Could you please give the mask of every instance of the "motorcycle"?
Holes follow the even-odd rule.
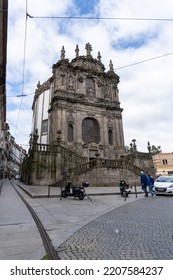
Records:
[[[125,180],[120,180],[119,187],[120,185],[120,192],[121,196],[125,197],[129,197],[128,196],[131,192],[129,184],[127,184]]]
[[[69,180],[64,190],[62,190],[61,195],[64,199],[65,198],[69,196],[77,197],[81,200],[83,200],[86,195],[90,200],[91,200],[88,196],[85,191],[85,187],[88,187],[89,186],[89,182],[82,182],[82,186],[75,186],[77,187],[72,186],[71,180],[70,182]]]

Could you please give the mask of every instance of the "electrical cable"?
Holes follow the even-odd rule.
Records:
[[[25,94],[21,95],[17,95],[7,96],[7,98],[12,97],[27,97],[27,96],[35,94],[35,92],[33,93]]]
[[[15,126],[12,122],[7,119],[7,120],[13,127],[24,135],[28,137],[29,137],[29,136]]]
[[[138,18],[122,17],[87,17],[81,16],[83,17],[77,16],[31,16],[31,15],[27,13],[27,17],[31,18],[32,19],[77,19],[84,20],[88,19],[97,20],[120,20],[137,21],[173,21],[173,19],[169,18]]]
[[[15,137],[16,133],[16,129],[17,129],[20,115],[22,104],[24,93],[25,76],[25,68],[26,52],[26,46],[27,30],[27,0],[26,1],[26,13],[25,28],[24,44],[23,57],[23,65],[22,80],[21,98],[21,102],[20,103],[18,115],[16,123],[16,127],[14,134]]]
[[[22,133],[28,137],[28,136],[17,128],[18,126],[19,119],[22,105],[23,97],[24,97],[31,94],[24,94],[25,74],[25,67],[26,49],[27,29],[27,20],[28,18],[35,19],[71,19],[90,20],[117,20],[136,21],[173,21],[173,19],[169,18],[139,18],[121,17],[123,18],[117,17],[91,17],[67,16],[33,16],[27,13],[27,0],[26,1],[26,12],[25,31],[24,46],[23,61],[23,65],[22,82],[22,86],[21,95],[13,96],[6,96],[9,97],[21,97],[21,103],[20,101],[19,111],[17,119],[16,126],[14,125],[9,121],[15,128],[15,133],[16,135],[16,130],[20,131]],[[114,70],[119,70],[124,68],[133,66],[139,64],[143,63],[160,58],[165,56],[172,55],[173,53],[170,53],[144,60],[120,67],[119,67]]]
[[[120,67],[119,67],[114,70],[119,70],[124,68],[133,66],[139,64],[143,63],[157,59],[161,58],[166,56],[173,55],[173,51],[172,53],[169,53],[155,57],[151,58],[141,61],[130,64]]]
[[[173,19],[169,18],[137,18],[121,17],[123,18],[117,17],[84,17],[70,16],[72,17],[66,16],[31,16],[31,15],[27,13],[27,17],[31,18],[32,19],[36,18],[37,19],[44,19],[48,18],[53,19],[87,19],[108,20],[129,20],[134,21],[132,20],[141,21],[173,21]],[[166,54],[151,58],[142,61],[136,62],[131,64],[116,68],[115,70],[119,70],[124,68],[133,66],[139,64],[143,63],[160,58],[165,56],[172,55],[173,53],[169,53],[167,54]]]

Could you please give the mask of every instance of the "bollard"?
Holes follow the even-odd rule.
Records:
[[[134,185],[135,189],[135,195],[137,199],[137,192],[136,185]]]
[[[127,192],[125,187],[124,196],[124,201],[126,201],[127,193]]]
[[[62,200],[62,186],[60,186],[60,200]]]

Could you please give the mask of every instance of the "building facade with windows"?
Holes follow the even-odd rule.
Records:
[[[14,177],[15,179],[17,175],[18,176],[20,177],[20,168],[22,164],[24,157],[25,159],[26,154],[26,150],[24,149],[15,142],[15,138],[9,133],[9,137],[8,141],[9,149],[8,147],[9,153],[7,168],[7,175],[10,177]]]
[[[153,156],[153,163],[156,171],[156,175],[173,175],[173,153],[159,153]]]
[[[6,122],[6,75],[7,53],[7,38],[8,16],[8,0],[1,0],[0,3],[0,178],[4,177],[4,175],[7,170],[7,164],[9,152],[8,151],[8,145],[7,141],[8,135],[9,126]]]
[[[110,60],[109,69],[106,73],[99,51],[97,58],[93,58],[91,45],[89,43],[85,45],[86,55],[79,56],[79,48],[77,44],[75,51],[75,58],[70,61],[65,56],[65,49],[62,47],[60,59],[57,63],[53,65],[52,70],[53,74],[47,81],[42,84],[38,82],[32,107],[33,111],[32,136],[37,129],[38,139],[38,143],[43,144],[54,144],[57,140],[57,132],[61,133],[61,142],[63,146],[89,159],[93,159],[98,155],[103,158],[117,159],[125,150],[122,116],[122,109],[120,106],[118,85],[119,81],[119,77],[114,71],[112,62]]]
[[[118,88],[119,80],[119,76],[114,72],[112,60],[110,60],[108,72],[106,71],[101,59],[100,51],[95,59],[92,55],[92,47],[88,42],[85,47],[86,51],[85,55],[80,55],[78,44],[75,49],[75,57],[70,61],[65,55],[65,48],[62,47],[59,61],[52,66],[52,76],[46,81],[42,83],[38,82],[32,106],[33,114],[31,137],[28,155],[24,161],[22,166],[21,179],[28,184],[43,185],[54,185],[58,186],[70,176],[75,184],[87,180],[94,186],[109,186],[118,185],[120,179],[125,179],[131,184],[137,184],[141,169],[153,175],[153,170],[152,157],[151,153],[141,153],[137,151],[135,139],[128,154],[125,148],[122,115],[123,110],[120,105],[119,92]]]

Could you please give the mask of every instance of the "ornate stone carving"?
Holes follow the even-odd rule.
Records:
[[[76,50],[75,48],[76,56],[77,58],[79,55],[79,48],[77,44],[76,46]]]
[[[111,98],[111,94],[110,85],[109,84],[105,84],[104,87],[103,92],[104,90],[104,98],[109,99]]]
[[[97,58],[101,63],[101,58],[100,51],[99,50]]]
[[[112,60],[110,60],[110,65],[109,63],[110,71],[114,71],[113,66]]]
[[[118,93],[119,93],[117,86],[118,85],[113,84],[112,87],[113,96],[118,97]]]
[[[68,86],[69,89],[74,89],[74,78],[71,74],[69,77]]]
[[[79,82],[82,83],[83,83],[84,79],[83,76],[79,76],[78,79]]]
[[[89,97],[91,97],[95,96],[95,82],[93,78],[87,77],[86,80],[86,92]]]
[[[94,117],[96,114],[93,112],[88,112],[87,116],[88,114],[88,117]]]
[[[61,72],[63,73],[60,74],[59,85],[64,85],[65,83],[65,75],[66,77],[65,73]]]
[[[112,121],[108,120],[107,124],[107,128],[113,130],[113,125]]]
[[[98,79],[97,83],[98,87],[102,87],[104,83],[103,83],[102,79]]]
[[[85,47],[86,51],[86,56],[87,58],[92,57],[91,54],[92,48],[91,44],[87,43]]]
[[[38,81],[37,86],[38,90],[39,89],[41,85],[40,82],[41,81]]]
[[[75,121],[74,122],[74,117],[71,112],[67,117],[67,123],[70,124],[74,125]]]
[[[65,51],[64,46],[62,46],[61,55],[61,60],[65,60]]]

